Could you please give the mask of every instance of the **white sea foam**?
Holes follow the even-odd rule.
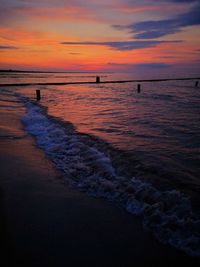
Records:
[[[184,251],[191,256],[200,256],[200,220],[193,215],[189,198],[180,192],[175,190],[162,192],[157,190],[154,186],[135,177],[129,179],[124,176],[119,176],[112,164],[111,158],[103,151],[92,145],[82,141],[79,135],[74,131],[69,131],[63,126],[46,115],[40,107],[26,101],[27,113],[22,120],[25,125],[26,130],[34,136],[39,147],[42,148],[55,164],[57,168],[61,169],[64,173],[66,178],[71,184],[88,193],[100,197],[104,197],[119,203],[129,212],[141,216],[143,220],[144,227],[153,232],[158,239],[175,247]]]

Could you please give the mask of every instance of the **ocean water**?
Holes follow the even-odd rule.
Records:
[[[119,204],[129,212],[140,216],[145,229],[152,231],[161,242],[168,243],[192,256],[200,256],[200,130],[200,87],[195,87],[195,80],[182,81],[148,82],[141,83],[141,92],[137,93],[137,83],[74,85],[53,85],[1,87],[2,94],[12,92],[23,102],[27,109],[27,113],[22,119],[25,129],[34,136],[38,145],[63,173],[66,181],[76,188],[96,197],[104,197]],[[0,77],[0,83],[22,83],[86,81],[94,81],[97,74],[85,73],[2,73]],[[98,73],[102,80],[112,80],[143,79],[142,75],[111,73]],[[35,101],[35,89],[40,89],[42,97],[39,103]]]

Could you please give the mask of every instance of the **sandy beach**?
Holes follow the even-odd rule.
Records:
[[[1,166],[0,195],[1,229],[1,233],[4,250],[1,261],[6,260],[2,266],[117,266],[146,266],[151,264],[162,266],[173,264],[186,264],[186,266],[194,266],[199,263],[198,259],[191,258],[173,248],[163,245],[154,238],[151,233],[144,231],[140,220],[109,201],[93,198],[70,187],[66,183],[60,172],[55,169],[52,163],[48,160],[43,151],[36,147],[34,139],[25,132],[19,118],[26,112],[24,106],[13,96],[9,96],[7,100],[8,105],[1,107],[0,117],[1,121],[0,146],[0,162]]]

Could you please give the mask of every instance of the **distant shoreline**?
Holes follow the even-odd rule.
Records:
[[[96,73],[94,74],[103,73],[113,73],[115,72],[101,71],[97,72],[89,71],[47,71],[31,70],[6,70],[2,69],[4,70],[0,70],[0,72],[11,73]]]

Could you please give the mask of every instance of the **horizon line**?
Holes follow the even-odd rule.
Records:
[[[113,73],[116,71],[97,71],[99,72],[95,71],[52,71],[36,70],[23,70],[7,69],[0,69],[0,72],[12,72],[27,73],[100,73],[98,72],[103,73]]]

